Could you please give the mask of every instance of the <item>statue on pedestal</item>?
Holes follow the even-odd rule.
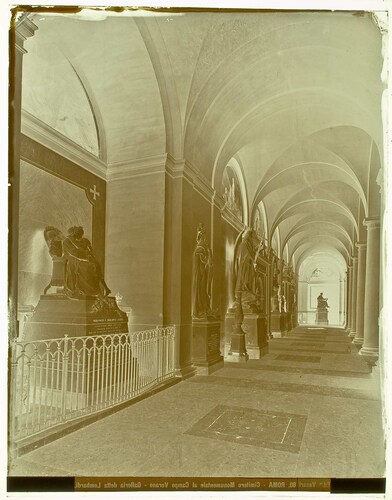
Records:
[[[102,274],[100,265],[94,254],[90,241],[84,237],[84,229],[80,226],[74,226],[68,229],[68,236],[64,237],[60,230],[51,226],[47,226],[44,231],[44,235],[53,263],[53,271],[51,281],[44,291],[44,295],[51,286],[61,287],[61,294],[71,299],[82,300],[88,298],[96,298],[91,312],[97,312],[102,309],[113,309],[113,302],[106,300],[111,291],[106,284]]]
[[[212,284],[212,270],[213,266],[212,259],[212,253],[207,243],[205,235],[205,229],[203,224],[199,224],[196,239],[196,246],[193,257],[193,278],[192,311],[192,317],[195,319],[206,319],[207,317],[212,315],[211,308]]]
[[[242,236],[242,240],[238,248],[235,258],[234,267],[235,289],[235,295],[241,293],[243,305],[247,308],[255,306],[257,302],[256,289],[256,251],[253,244],[253,232],[250,228],[244,231]]]
[[[90,241],[84,237],[84,229],[79,226],[70,227],[66,238],[60,230],[52,226],[47,226],[44,231],[44,235],[53,263],[53,268],[51,280],[41,296],[33,314],[26,325],[26,335],[31,339],[40,339],[57,338],[65,334],[72,336],[77,336],[124,333],[128,332],[128,319],[126,314],[119,309],[115,297],[109,296],[111,292],[105,282],[100,265],[94,253]],[[54,292],[47,293],[51,287],[55,288]]]
[[[328,300],[328,299],[323,297],[323,293],[319,293],[321,294],[317,297],[317,310],[327,310],[328,307],[329,309]]]
[[[321,294],[317,297],[317,300],[316,322],[318,324],[328,324],[328,299],[327,299],[323,297],[323,293],[319,293]]]

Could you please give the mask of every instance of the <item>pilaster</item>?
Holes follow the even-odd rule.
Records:
[[[11,337],[18,337],[18,322],[17,318],[18,296],[18,256],[19,206],[20,174],[20,146],[21,124],[22,94],[22,81],[23,55],[27,53],[23,43],[33,35],[38,28],[30,19],[28,15],[22,14],[13,24],[10,31],[10,63],[9,124],[9,181],[10,185],[9,190],[10,209],[9,218],[9,255],[12,255],[9,272],[12,277],[9,281],[9,288],[8,292],[9,300],[9,328]]]

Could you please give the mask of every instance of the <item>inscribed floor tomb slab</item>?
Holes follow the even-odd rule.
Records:
[[[303,415],[292,414],[277,412],[270,412],[248,408],[218,405],[185,433],[204,437],[234,442],[240,444],[245,444],[295,453],[299,452],[307,417]]]

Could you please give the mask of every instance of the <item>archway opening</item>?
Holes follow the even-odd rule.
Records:
[[[344,326],[346,319],[346,267],[345,262],[341,255],[326,251],[314,252],[304,258],[299,269],[298,296],[298,323],[304,325],[312,325],[317,324],[317,312],[318,298],[322,293],[324,299],[327,299],[328,307],[328,324],[332,326]]]

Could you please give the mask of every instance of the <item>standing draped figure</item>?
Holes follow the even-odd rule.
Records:
[[[252,239],[252,230],[247,229],[244,233],[240,244],[238,250],[235,264],[236,268],[235,287],[235,292],[248,292],[255,293],[255,268],[254,264],[255,260],[255,252]]]
[[[192,310],[192,318],[199,319],[207,318],[211,313],[212,269],[212,253],[207,243],[205,236],[204,224],[199,224],[196,239],[196,247],[193,256],[193,277]]]

